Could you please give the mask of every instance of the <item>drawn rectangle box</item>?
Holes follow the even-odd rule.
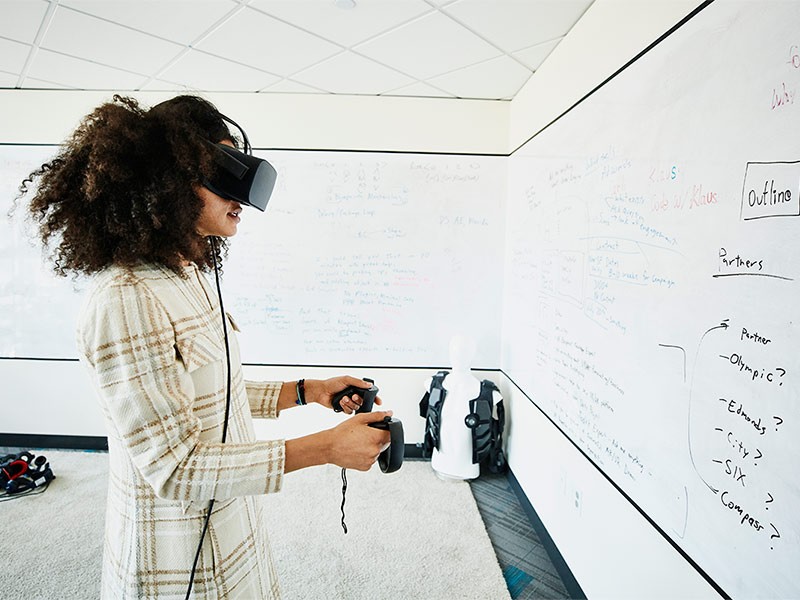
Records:
[[[747,162],[743,188],[741,210],[741,219],[745,221],[773,217],[800,216],[800,161],[792,162]]]

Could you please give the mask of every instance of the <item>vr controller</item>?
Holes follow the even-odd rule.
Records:
[[[391,473],[397,471],[402,465],[404,457],[404,434],[401,420],[386,416],[382,421],[369,423],[370,427],[390,431],[390,446],[380,454],[378,461],[379,467],[383,473]],[[342,412],[341,400],[348,396],[359,395],[362,399],[362,404],[355,413],[371,413],[379,388],[374,385],[374,380],[367,378],[362,378],[373,385],[369,388],[349,386],[333,396],[332,405],[335,412]]]
[[[381,421],[369,423],[369,426],[377,429],[388,430],[390,433],[390,446],[379,455],[378,462],[380,468],[383,473],[391,473],[397,471],[402,465],[404,457],[404,433],[401,421],[388,416]]]
[[[365,388],[354,386],[349,386],[334,395],[332,399],[332,404],[334,412],[342,412],[341,401],[346,397],[357,395],[362,398],[362,404],[355,413],[364,413],[371,412],[379,390],[374,384],[374,380],[367,378],[362,379],[372,384],[370,388]]]

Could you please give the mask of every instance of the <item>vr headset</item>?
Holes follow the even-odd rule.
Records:
[[[271,164],[265,160],[240,151],[226,144],[216,143],[215,148],[215,156],[218,166],[215,174],[211,179],[204,182],[204,186],[214,193],[223,198],[256,208],[263,212],[266,207],[274,188],[277,177],[277,172]]]

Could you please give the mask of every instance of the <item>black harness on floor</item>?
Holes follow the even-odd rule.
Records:
[[[17,454],[11,454],[0,457],[0,501],[3,501],[34,494],[43,493],[55,476],[46,457],[42,455],[36,456],[32,452],[24,451]]]
[[[502,436],[505,423],[503,399],[494,404],[494,392],[499,390],[495,384],[488,380],[481,380],[480,396],[469,401],[470,412],[465,418],[465,424],[472,432],[472,464],[486,463],[491,473],[504,473],[507,466],[502,446]],[[429,391],[425,393],[419,404],[420,417],[427,419],[422,450],[423,457],[430,458],[434,448],[440,449],[441,435],[441,415],[447,391],[443,386],[444,378],[448,375],[448,371],[440,371],[433,377]]]

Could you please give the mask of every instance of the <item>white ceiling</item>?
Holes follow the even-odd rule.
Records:
[[[349,94],[496,99],[511,100],[594,0],[4,0],[0,0],[0,88],[111,90]]]

